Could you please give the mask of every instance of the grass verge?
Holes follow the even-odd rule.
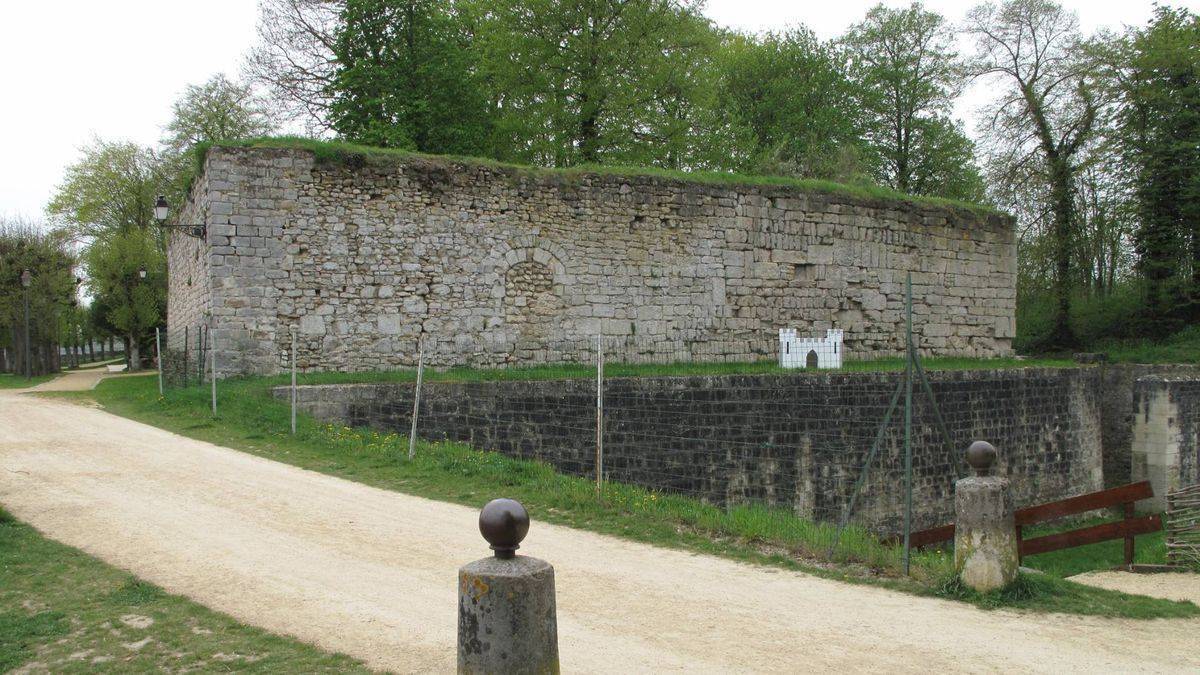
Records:
[[[327,672],[369,672],[360,663],[346,656],[326,653],[317,648],[248,626],[178,596],[174,596],[68,546],[48,540],[0,509],[0,673],[23,667],[33,672],[161,672],[166,671]]]
[[[419,443],[415,460],[406,460],[407,439],[402,435],[320,424],[301,414],[296,436],[288,434],[289,408],[269,396],[270,379],[251,378],[222,381],[219,415],[214,419],[208,409],[208,390],[198,386],[158,396],[155,378],[122,378],[103,381],[94,391],[62,395],[79,400],[94,399],[109,411],[188,436],[377,487],[477,507],[500,494],[521,500],[538,519],[654,544],[809,572],[823,577],[878,585],[919,594],[943,595],[986,607],[998,606],[1132,618],[1146,618],[1200,615],[1197,606],[1093,589],[1065,581],[1032,598],[985,598],[949,592],[945,582],[952,563],[944,553],[933,551],[915,555],[912,577],[897,574],[900,552],[859,531],[850,531],[834,559],[826,558],[832,528],[800,519],[784,510],[752,506],[724,510],[692,499],[619,484],[608,484],[603,500],[596,500],[590,480],[559,474],[546,464],[512,458],[451,443]]]
[[[18,375],[10,373],[0,373],[0,389],[16,389],[34,386],[53,379],[60,374],[54,373],[36,376],[28,380],[22,375]]]

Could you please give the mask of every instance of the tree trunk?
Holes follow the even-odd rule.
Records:
[[[126,352],[128,357],[129,369],[130,372],[136,372],[140,369],[139,347],[135,336],[131,333],[125,340],[126,344]]]
[[[1052,160],[1051,173],[1051,194],[1053,205],[1053,251],[1055,275],[1053,280],[1055,301],[1054,327],[1050,336],[1048,346],[1052,348],[1069,349],[1077,346],[1078,341],[1069,323],[1071,284],[1072,225],[1074,214],[1074,202],[1071,188],[1072,169],[1064,159]]]

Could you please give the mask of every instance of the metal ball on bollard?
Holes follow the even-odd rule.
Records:
[[[484,506],[479,515],[479,530],[494,552],[493,556],[471,562],[459,569],[458,628],[458,673],[559,674],[554,576],[553,567],[547,562],[527,556],[518,556],[516,552],[529,530],[529,514],[519,502],[509,499],[495,499]]]

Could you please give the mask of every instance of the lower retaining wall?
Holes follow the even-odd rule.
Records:
[[[842,514],[901,375],[897,373],[794,374],[605,379],[604,469],[607,479],[686,494],[718,504],[755,502],[787,507],[805,517],[833,521]],[[999,471],[1011,479],[1018,507],[1099,489],[1103,482],[1098,368],[1036,369],[930,372],[931,387],[951,433],[953,448],[948,448],[918,386],[913,398],[914,527],[934,526],[953,518],[953,481],[966,473],[961,454],[971,439],[987,439],[999,448]],[[425,383],[419,420],[420,437],[461,441],[477,448],[546,461],[563,472],[595,476],[595,381],[586,380]],[[407,432],[411,423],[413,384],[300,386],[299,407],[322,421]],[[884,531],[897,531],[903,518],[903,404],[883,436],[882,450],[869,472],[856,513],[856,521]],[[287,387],[274,390],[277,397],[287,398]]]

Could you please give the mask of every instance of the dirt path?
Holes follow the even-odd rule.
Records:
[[[1138,573],[1111,571],[1096,571],[1073,576],[1070,580],[1102,588],[1172,600],[1186,600],[1200,605],[1200,574],[1190,573]]]
[[[0,503],[53,538],[81,548],[168,589],[256,625],[359,657],[374,666],[404,672],[448,672],[454,670],[456,570],[461,564],[489,553],[476,531],[476,510],[371,488],[177,436],[95,410],[35,397],[0,394]],[[561,657],[566,672],[790,672],[820,670],[895,672],[980,671],[1176,671],[1200,668],[1200,654],[1194,648],[1200,620],[1139,622],[979,611],[972,607],[647,546],[535,522],[522,552],[552,561],[557,571]]]

